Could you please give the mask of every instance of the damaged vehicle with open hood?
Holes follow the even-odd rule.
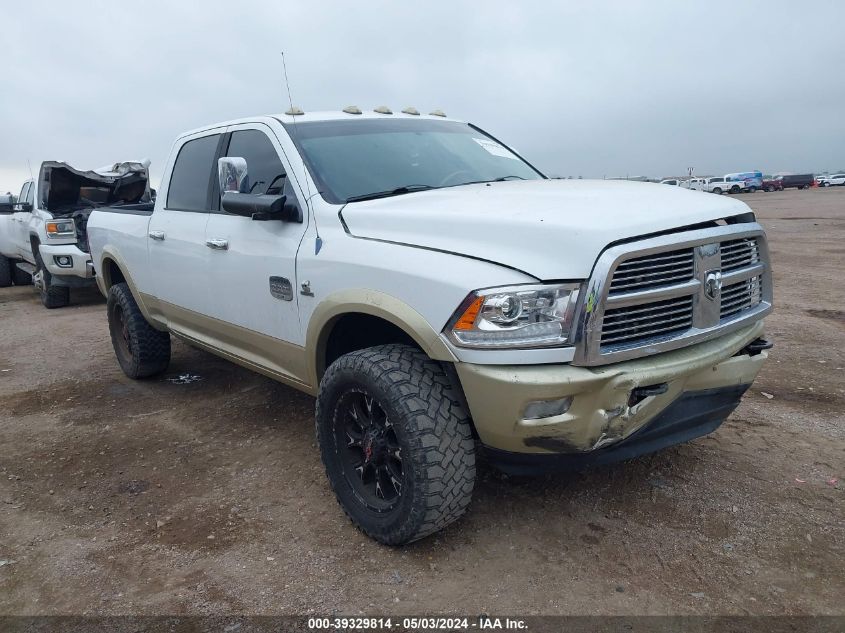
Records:
[[[39,291],[45,308],[56,308],[69,305],[71,289],[96,285],[95,275],[89,250],[87,232],[88,218],[94,209],[106,206],[122,209],[144,207],[152,202],[148,171],[150,160],[117,162],[91,171],[78,170],[63,162],[49,161],[42,163],[38,178],[25,181],[17,202],[8,213],[0,214],[0,286],[34,284]]]

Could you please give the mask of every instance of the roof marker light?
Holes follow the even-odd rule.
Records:
[[[358,115],[362,114],[362,112],[359,107],[358,107],[354,105],[350,105],[343,109],[343,113]]]
[[[374,112],[382,114],[393,114],[393,112],[386,106],[379,106],[374,109]]]
[[[429,114],[433,116],[444,117],[448,116],[440,109],[436,109],[429,113]]]
[[[298,107],[296,106],[291,106],[291,108],[286,111],[285,114],[289,116],[293,116],[304,115],[304,111]]]
[[[411,106],[409,106],[402,110],[402,113],[419,116],[420,112],[415,108]]]

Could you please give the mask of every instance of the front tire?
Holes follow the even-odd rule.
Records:
[[[722,193],[722,189],[718,187],[714,188],[711,192],[717,195],[721,195]]]
[[[156,330],[146,320],[126,283],[120,283],[112,286],[109,290],[107,302],[107,313],[110,333],[116,356],[121,368],[128,377],[136,379],[149,377],[164,372],[170,361],[171,350],[169,333]]]
[[[0,254],[0,287],[7,287],[12,285],[12,262],[6,257]]]
[[[373,539],[388,545],[401,545],[420,539],[446,527],[464,514],[471,500],[475,477],[475,449],[469,417],[442,366],[418,350],[405,345],[394,344],[374,347],[348,353],[332,363],[322,379],[316,407],[316,433],[328,479],[341,507],[356,526]]]
[[[58,286],[53,283],[51,274],[46,268],[40,253],[36,253],[36,272],[33,278],[33,282],[38,288],[42,303],[47,309],[54,309],[64,307],[68,305],[70,301],[70,289],[66,286]]]

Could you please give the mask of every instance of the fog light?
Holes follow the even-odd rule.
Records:
[[[55,256],[54,260],[57,266],[65,268],[70,268],[73,264],[72,258],[69,256]]]
[[[534,420],[552,417],[564,414],[569,410],[572,402],[572,397],[566,397],[558,400],[538,401],[531,402],[527,405],[523,413],[523,419],[530,420]]]

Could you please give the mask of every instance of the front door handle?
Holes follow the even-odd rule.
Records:
[[[217,250],[228,250],[228,241],[224,239],[210,239],[206,241],[206,245],[210,248]]]
[[[165,239],[165,235],[164,231],[155,230],[153,231],[149,231],[148,235],[151,239],[159,241],[163,241]]]

